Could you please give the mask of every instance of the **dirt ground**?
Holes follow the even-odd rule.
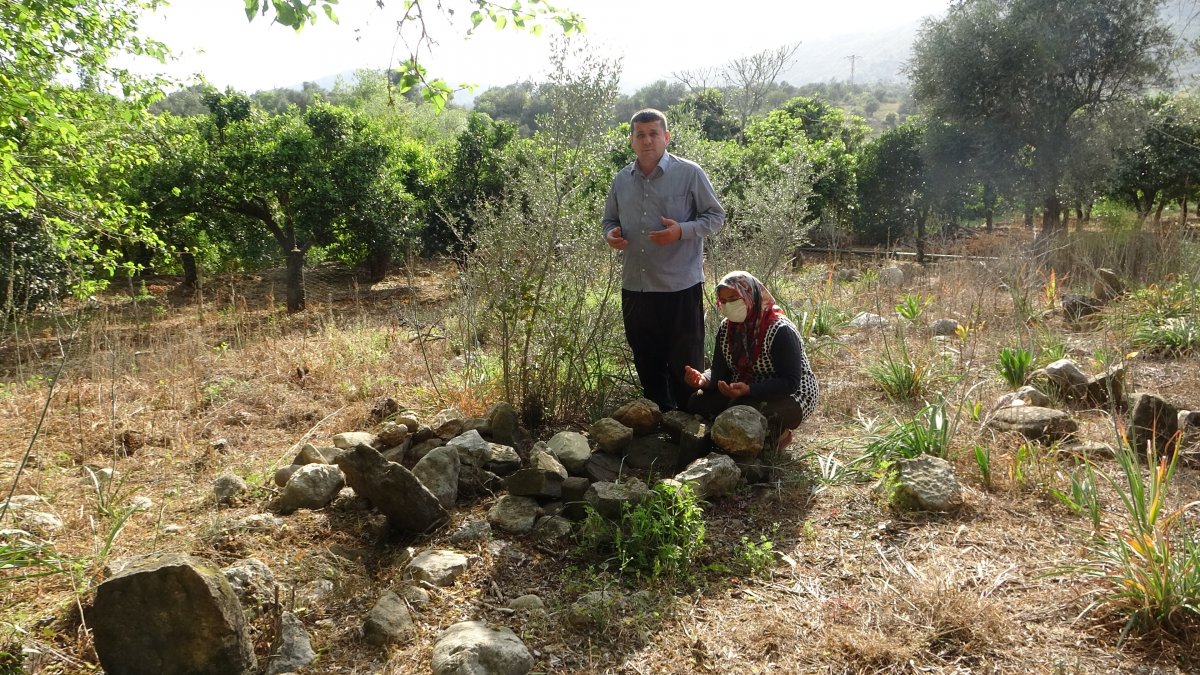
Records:
[[[389,396],[425,420],[446,406],[474,416],[501,399],[497,388],[465,371],[452,320],[458,291],[454,266],[432,264],[373,286],[330,268],[310,272],[309,309],[290,317],[277,306],[284,295],[277,275],[241,275],[212,281],[201,296],[177,297],[172,278],[150,279],[59,318],[27,322],[0,343],[0,474],[5,493],[38,495],[65,526],[48,537],[56,552],[74,562],[65,573],[0,585],[0,673],[86,673],[99,668],[81,612],[112,560],[153,551],[189,552],[223,566],[253,556],[269,565],[311,637],[319,658],[306,673],[428,673],[433,644],[443,629],[460,620],[481,619],[511,628],[531,650],[540,673],[1191,673],[1200,668],[1196,626],[1185,618],[1166,630],[1122,635],[1126,618],[1100,602],[1103,583],[1053,571],[1087,558],[1091,524],[1054,497],[1080,465],[1043,447],[1030,457],[1022,439],[984,426],[996,398],[1008,390],[993,369],[1001,346],[1056,343],[1085,370],[1095,370],[1099,353],[1124,355],[1129,391],[1157,391],[1180,408],[1200,407],[1200,370],[1195,356],[1166,359],[1131,353],[1128,337],[1111,318],[1122,312],[1119,301],[1082,327],[1052,312],[1032,324],[1014,316],[1013,280],[1026,270],[1013,242],[974,241],[959,252],[995,257],[995,261],[947,260],[912,272],[901,287],[835,279],[840,268],[874,269],[892,263],[866,258],[805,262],[776,295],[791,305],[817,299],[851,316],[866,310],[898,320],[893,308],[906,293],[932,299],[921,321],[953,317],[969,329],[937,341],[915,325],[904,339],[913,351],[937,366],[930,389],[963,409],[951,447],[966,506],[952,514],[904,513],[890,507],[872,475],[834,476],[862,454],[866,439],[894,418],[910,418],[921,405],[889,401],[862,369],[897,347],[896,331],[844,328],[807,346],[822,388],[821,405],[776,462],[773,480],[704,506],[708,537],[692,579],[639,585],[590,567],[576,550],[503,535],[462,549],[474,561],[468,573],[414,612],[418,637],[387,649],[366,644],[359,635],[363,619],[380,593],[401,583],[405,548],[451,547],[447,538],[462,523],[483,518],[496,496],[459,504],[449,526],[422,538],[387,533],[376,513],[327,509],[289,514],[281,531],[263,533],[230,528],[241,517],[266,512],[277,491],[271,477],[305,442],[324,442],[336,432],[371,429],[371,406]],[[604,588],[625,596],[647,589],[650,603],[615,603],[586,628],[570,624],[567,610],[582,594]],[[1200,468],[1188,458],[1178,469],[1167,504],[1192,523],[1200,520]],[[1082,437],[1115,446],[1122,421],[1105,410],[1073,410]],[[214,503],[211,481],[226,472],[244,477],[253,489],[233,506]],[[746,542],[771,541],[774,560],[761,575],[745,565]],[[107,491],[92,488],[83,467],[115,469],[118,478]],[[511,611],[508,601],[531,592],[543,598],[545,613]],[[270,622],[258,619],[252,626],[260,663],[270,647]],[[1099,491],[1108,522],[1120,518],[1120,500],[1110,484]],[[977,445],[991,453],[992,480],[984,481],[972,450]],[[333,592],[316,601],[303,595],[318,579],[332,582]],[[151,502],[119,523],[115,515],[136,496]],[[1096,459],[1097,470],[1117,476],[1115,460]],[[0,528],[16,527],[20,514],[10,510]],[[17,482],[12,481],[28,448],[30,461]],[[557,427],[531,431],[547,438]]]

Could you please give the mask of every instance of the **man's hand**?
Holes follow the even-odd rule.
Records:
[[[629,242],[623,236],[622,228],[619,225],[608,232],[606,236],[606,240],[609,246],[617,250],[622,251],[626,249]]]
[[[718,390],[724,395],[731,399],[735,399],[748,394],[750,389],[748,384],[741,382],[728,383],[724,381],[718,381]]]
[[[706,389],[709,384],[708,378],[702,373],[693,367],[685,365],[684,372],[684,381],[686,385],[694,389]]]
[[[661,217],[661,221],[663,225],[664,229],[658,231],[650,232],[647,236],[655,244],[663,245],[679,241],[682,237],[682,231],[681,227],[677,221],[665,217]]]

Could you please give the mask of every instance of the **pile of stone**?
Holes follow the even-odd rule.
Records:
[[[649,497],[652,480],[662,479],[690,485],[702,500],[730,494],[749,476],[761,476],[768,466],[759,456],[767,442],[767,421],[756,409],[736,405],[709,424],[681,412],[662,413],[654,403],[639,398],[596,421],[586,433],[563,431],[544,441],[532,442],[511,405],[500,402],[479,419],[444,410],[425,423],[394,405],[376,405],[388,414],[375,431],[333,434],[328,445],[307,444],[274,477],[281,490],[272,507],[283,516],[301,509],[373,509],[385,516],[389,529],[422,534],[446,526],[454,509],[484,496],[495,501],[484,520],[466,522],[448,537],[450,546],[466,546],[490,539],[493,532],[530,536],[543,545],[561,545],[589,505],[602,515],[617,519],[624,508]],[[302,622],[274,604],[280,592],[270,569],[259,560],[246,559],[220,571],[201,558],[159,555],[119,562],[99,588],[89,615],[102,665],[110,672],[250,673],[258,667],[247,627],[272,616],[274,639],[266,673],[284,673],[310,665],[315,656]],[[429,604],[431,591],[454,585],[479,557],[452,549],[407,550],[402,585],[382,591],[361,621],[362,640],[380,646],[409,642],[417,635],[413,614]],[[468,620],[447,627],[433,648],[432,672],[526,673],[535,659],[511,629]],[[239,503],[250,489],[238,476],[222,475],[213,482],[213,497],[219,505]],[[272,514],[255,514],[233,524],[234,529],[278,531],[284,522]],[[298,589],[317,605],[330,589]],[[514,599],[514,609],[542,605],[539,597]],[[144,626],[144,616],[156,616],[154,626]]]

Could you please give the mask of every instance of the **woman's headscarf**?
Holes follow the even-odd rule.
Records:
[[[776,305],[773,295],[757,278],[745,271],[734,271],[725,275],[717,284],[717,289],[724,287],[732,289],[746,302],[749,308],[746,320],[740,323],[727,322],[726,330],[733,358],[731,365],[739,382],[752,383],[753,365],[761,354],[768,329],[781,317],[785,316],[783,309]]]

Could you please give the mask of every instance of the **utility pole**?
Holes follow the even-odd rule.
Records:
[[[846,57],[845,58],[850,61],[850,67],[851,65],[849,83],[853,86],[855,79],[855,67],[856,61],[862,58],[862,57],[853,54]]]

